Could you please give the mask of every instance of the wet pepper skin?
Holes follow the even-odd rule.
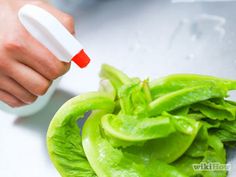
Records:
[[[236,111],[236,103],[232,101],[228,101],[224,99],[227,95],[229,90],[236,90],[236,81],[218,78],[210,76],[187,74],[180,74],[172,75],[152,81],[147,80],[141,81],[137,78],[130,78],[125,74],[113,67],[108,65],[103,65],[100,75],[101,79],[100,89],[96,92],[82,94],[66,102],[58,111],[53,118],[50,124],[47,135],[47,144],[50,157],[56,168],[63,177],[187,177],[191,176],[216,177],[226,177],[226,171],[194,171],[192,164],[207,163],[226,163],[226,159],[225,144],[236,141],[235,117]],[[84,114],[90,110],[91,113],[82,129],[82,133],[77,123],[78,119],[83,118]]]

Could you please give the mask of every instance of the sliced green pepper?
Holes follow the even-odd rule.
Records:
[[[228,141],[236,142],[236,131],[235,127],[236,121],[236,102],[223,99],[228,95],[229,90],[236,89],[236,81],[200,75],[184,74],[173,75],[151,82],[149,80],[141,81],[137,78],[130,78],[125,74],[111,66],[107,65],[103,65],[101,73],[102,80],[99,92],[83,94],[70,100],[63,105],[55,115],[49,127],[47,137],[47,144],[50,157],[57,169],[63,177],[168,177],[226,177],[226,170],[220,170],[207,171],[194,169],[194,164],[198,165],[201,163],[215,163],[226,164],[226,153],[224,147]],[[86,121],[82,130],[82,134],[77,122],[88,111],[92,112]]]
[[[180,90],[169,93],[158,98],[151,102],[149,106],[149,115],[151,116],[155,116],[160,114],[164,111],[171,111],[178,108],[189,105],[194,103],[212,98],[219,97],[225,97],[227,93],[227,90],[217,85],[211,84],[206,84],[204,85],[196,86],[182,89]]]
[[[64,104],[55,115],[49,127],[47,135],[47,144],[50,156],[51,159],[56,167],[63,177],[92,177],[96,176],[87,159],[84,153],[84,150],[82,146],[82,142],[80,134],[80,130],[76,123],[78,119],[83,117],[86,112],[92,110],[104,110],[108,113],[112,112],[114,107],[114,103],[112,99],[106,94],[98,93],[95,92],[86,94],[73,98]]]

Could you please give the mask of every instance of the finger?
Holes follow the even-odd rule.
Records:
[[[11,35],[5,36],[4,47],[6,53],[7,51],[7,55],[10,56],[15,59],[28,66],[34,70],[38,72],[43,76],[49,80],[53,80],[64,74],[68,71],[70,67],[70,63],[61,62],[58,58],[57,58],[46,48],[34,38],[19,24],[18,23],[19,27],[18,28],[23,30],[18,31],[15,35]],[[17,36],[21,36],[20,38]]]
[[[15,97],[9,93],[5,91],[1,90],[0,91],[0,101],[2,101],[10,106],[14,108],[17,107],[23,106],[26,104],[24,103],[23,102],[19,100]]]
[[[2,75],[0,75],[0,79],[1,83],[5,83],[0,85],[0,89],[4,91],[8,92],[19,100],[24,103],[29,104],[33,103],[37,98],[38,97],[32,94],[20,85],[15,81],[9,77]]]
[[[40,43],[31,37],[29,36],[27,40],[28,41],[30,41],[31,45],[27,47],[27,44],[23,44],[25,45],[25,49],[22,53],[17,56],[17,60],[33,69],[49,80],[54,80],[59,77],[66,73],[69,69],[70,67],[70,63],[62,62],[58,59]]]
[[[20,63],[15,62],[10,65],[9,66],[7,71],[6,69],[8,76],[15,80],[19,84],[27,90],[34,95],[38,96],[43,95],[47,92],[48,89],[51,84],[51,82],[35,71],[27,66],[21,63]]]
[[[28,66],[34,70],[38,72],[43,76],[49,80],[54,80],[59,77],[66,73],[69,69],[70,67],[70,63],[61,62],[58,58],[57,58],[46,48],[34,38],[24,29],[20,23],[18,23],[19,27],[22,29],[20,34],[25,39],[21,41],[18,47],[17,45],[17,50],[14,50],[14,47],[10,49],[10,53],[16,56],[11,56],[17,59],[22,63]],[[31,2],[31,3],[40,7],[48,11],[54,15],[71,33],[74,33],[74,22],[73,18],[69,15],[45,3],[38,1],[34,1],[36,2]],[[9,42],[11,43],[15,43],[14,39],[13,42]],[[15,51],[13,53],[12,50],[13,50]]]

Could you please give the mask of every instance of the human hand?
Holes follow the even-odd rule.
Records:
[[[17,16],[19,9],[26,4],[32,4],[43,8],[53,14],[73,35],[74,31],[74,27],[73,18],[70,16],[41,1],[17,0],[19,1],[11,0],[0,0],[0,100],[13,107],[19,107],[24,105],[33,103],[37,98],[37,97],[45,94],[50,86],[53,80],[64,74],[69,70],[70,64],[59,61],[56,57],[29,34],[20,23]]]

